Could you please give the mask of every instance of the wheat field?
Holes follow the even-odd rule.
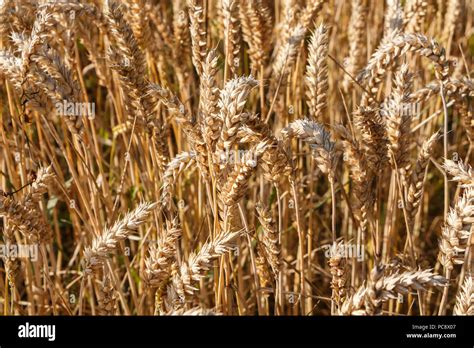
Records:
[[[470,165],[474,148],[474,25],[473,0],[253,0],[126,0],[54,1],[0,0],[0,229],[2,237],[0,271],[0,312],[4,315],[425,315],[474,315],[473,264],[474,170]]]

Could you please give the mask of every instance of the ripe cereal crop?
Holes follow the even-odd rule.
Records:
[[[473,315],[474,133],[474,2],[466,0],[162,0],[94,0],[62,1],[0,0],[0,235],[0,310],[3,315],[220,315],[301,316],[382,315],[386,316]]]

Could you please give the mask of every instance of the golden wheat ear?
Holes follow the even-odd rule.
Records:
[[[127,213],[123,218],[118,220],[110,227],[105,228],[101,234],[93,239],[92,244],[84,249],[85,273],[93,274],[100,270],[104,265],[110,253],[117,250],[119,242],[124,240],[137,230],[140,226],[144,224],[158,204],[157,203],[143,202],[138,205],[135,209]]]

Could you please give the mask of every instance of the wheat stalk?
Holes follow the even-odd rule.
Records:
[[[281,251],[281,247],[279,243],[279,234],[272,216],[268,208],[263,205],[260,201],[256,206],[257,216],[263,230],[262,243],[264,247],[263,250],[264,257],[266,261],[270,266],[272,270],[275,280],[277,279],[281,268],[281,259],[280,255]]]
[[[412,76],[408,71],[408,66],[404,63],[395,75],[395,88],[387,102],[386,119],[387,130],[389,158],[393,168],[405,168],[408,164],[408,155],[411,142],[411,121],[414,116],[406,108],[408,104],[408,95],[409,97],[412,81]]]
[[[157,203],[142,202],[134,210],[127,213],[123,218],[116,221],[113,226],[104,229],[101,235],[94,238],[90,246],[87,246],[84,250],[84,269],[87,274],[92,274],[103,266],[108,257],[108,254],[118,249],[118,243],[126,239],[143,224],[144,224],[157,205]]]
[[[115,289],[109,276],[104,276],[104,279],[98,287],[98,292],[97,296],[98,304],[98,311],[100,315],[106,316],[110,315],[114,315],[116,311],[116,296]]]
[[[205,243],[198,252],[190,254],[189,259],[181,265],[179,272],[173,278],[173,283],[180,296],[192,295],[197,289],[193,284],[204,277],[203,273],[211,267],[211,262],[224,254],[229,252],[232,250],[234,241],[240,234],[240,232],[228,232],[221,234],[212,240]]]
[[[174,186],[180,173],[191,166],[194,161],[196,156],[194,152],[183,152],[179,154],[168,163],[164,172],[162,182],[162,191],[160,200],[161,202],[161,206],[166,209],[170,209],[170,205],[172,200],[172,196],[174,191]]]
[[[349,56],[347,59],[347,70],[353,77],[362,68],[365,61],[365,52],[366,48],[365,37],[365,27],[366,9],[362,0],[351,0],[351,15],[348,29],[349,51]],[[351,81],[348,75],[344,75],[343,87],[347,90]]]
[[[424,22],[429,6],[429,2],[425,0],[410,0],[407,4],[405,8],[404,22],[404,26],[407,32],[423,32]]]
[[[239,2],[235,0],[222,0],[222,8],[223,16],[224,32],[225,48],[227,65],[230,67],[232,73],[234,74],[237,72],[239,64],[240,41],[239,18],[238,20],[239,6]]]
[[[247,77],[241,77],[228,81],[220,94],[218,105],[220,109],[220,118],[222,119],[223,123],[219,139],[216,145],[216,154],[218,159],[232,146],[236,139],[237,132],[239,128],[249,115],[243,112],[244,107],[251,90],[258,85],[257,81],[251,76]]]
[[[291,137],[295,137],[301,139],[309,144],[313,151],[313,156],[315,159],[318,166],[324,174],[328,175],[330,181],[333,182],[337,163],[335,149],[335,144],[331,141],[329,133],[325,130],[323,126],[313,121],[306,119],[298,120],[289,125],[281,131],[281,135],[286,138]]]
[[[408,191],[406,200],[407,204],[406,210],[410,224],[412,225],[420,206],[423,194],[423,190],[427,165],[428,167],[429,160],[435,144],[439,137],[438,131],[429,138],[425,140],[419,152],[415,166],[412,171],[408,186]]]
[[[466,188],[472,187],[474,184],[474,171],[472,167],[467,163],[460,161],[454,161],[446,158],[443,166],[446,171],[453,177],[453,179],[461,184],[461,187]]]
[[[271,48],[271,43],[268,39],[272,34],[272,20],[270,10],[266,4],[261,0],[254,1],[246,0],[242,2],[240,9],[240,17],[242,28],[243,39],[249,46],[248,53],[252,63],[252,70],[254,74],[260,71],[268,59]]]
[[[327,64],[328,46],[328,32],[326,27],[322,23],[314,32],[311,37],[309,48],[309,53],[307,69],[305,79],[307,90],[306,94],[309,111],[310,116],[317,120],[321,120],[323,116],[323,111],[326,106],[327,100],[328,78]]]
[[[464,282],[457,296],[453,314],[456,315],[470,315],[470,316],[474,315],[474,289],[472,277],[470,275],[466,275]]]
[[[450,271],[454,268],[454,265],[464,263],[464,254],[466,251],[466,245],[470,237],[470,230],[473,222],[474,208],[474,188],[470,187],[469,186],[455,204],[454,208],[451,208],[446,218],[446,224],[443,228],[439,246],[440,250],[439,259],[445,270]]]
[[[204,61],[206,56],[207,36],[204,12],[203,3],[201,0],[188,0],[190,29],[192,45],[192,60],[195,68],[199,75],[201,74],[203,61]]]
[[[174,261],[175,263],[176,253],[176,243],[182,233],[179,223],[178,218],[174,218],[171,223],[167,225],[162,236],[160,235],[156,244],[152,243],[149,248],[149,256],[145,260],[145,268],[142,277],[147,286],[154,287],[161,287],[164,282],[171,276],[171,266]]]
[[[391,68],[397,58],[404,55],[408,52],[414,52],[426,57],[433,61],[437,78],[443,82],[447,80],[450,70],[450,62],[446,57],[445,50],[435,41],[421,34],[400,33],[387,42],[381,45],[372,56],[365,68],[361,71],[357,77],[358,82],[364,82],[370,95],[368,96],[370,101],[378,91],[378,85],[382,82],[387,70]]]

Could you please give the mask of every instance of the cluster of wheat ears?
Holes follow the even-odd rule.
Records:
[[[279,0],[123,0],[57,1],[0,0],[0,229],[3,240],[0,268],[0,308],[3,315],[384,315],[474,315],[473,257],[474,171],[470,165],[474,144],[474,82],[471,78],[474,48],[474,2],[467,0]],[[24,244],[38,251],[36,259],[11,252]]]

